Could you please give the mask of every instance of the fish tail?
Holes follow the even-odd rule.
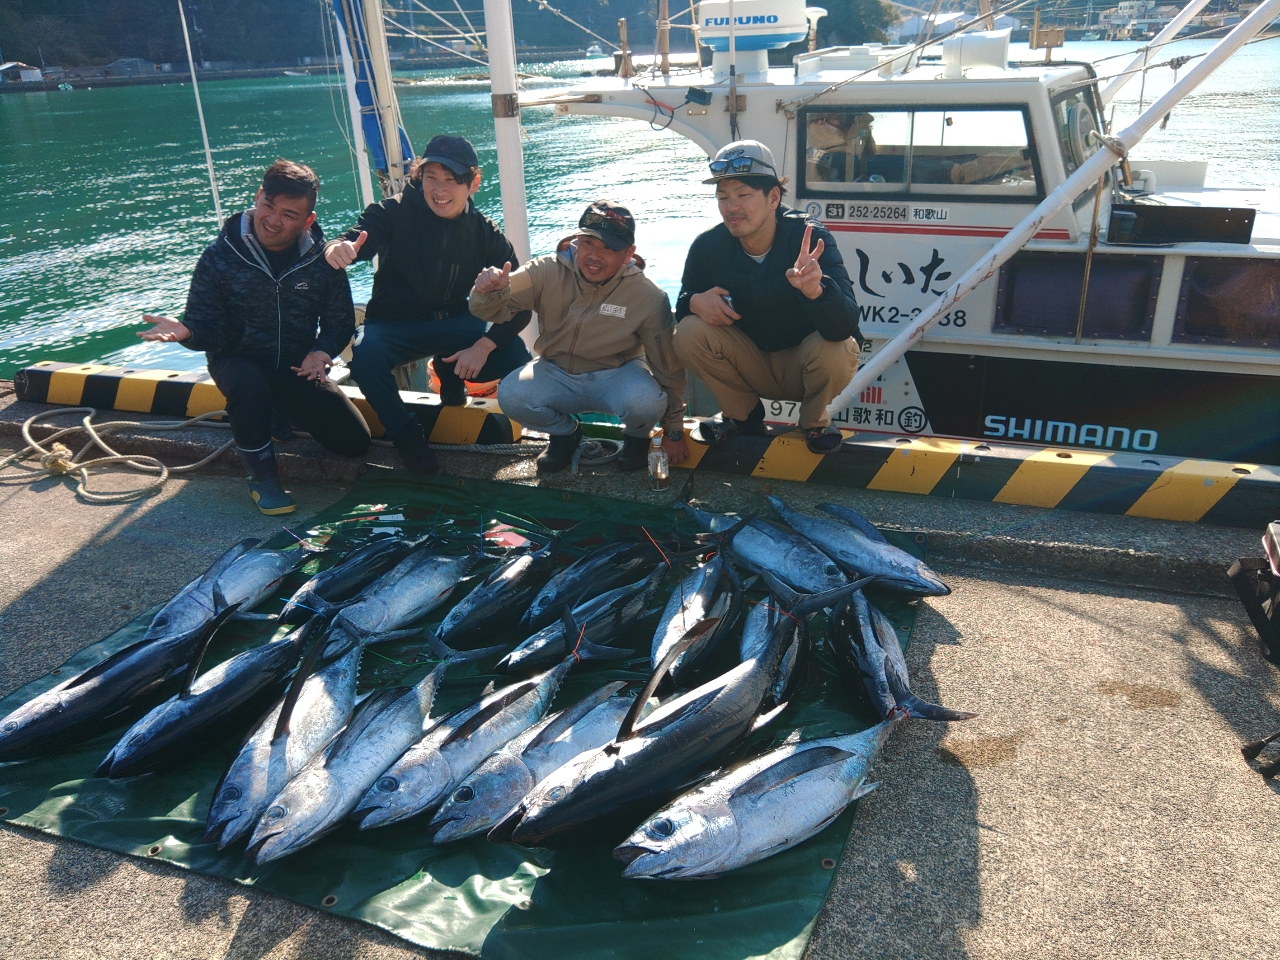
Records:
[[[958,721],[970,719],[977,717],[977,713],[952,709],[928,702],[912,694],[909,694],[899,702],[899,706],[912,718],[940,721]]]
[[[427,630],[428,648],[435,657],[441,660],[451,662],[462,662],[481,659],[494,654],[502,652],[505,648],[505,644],[465,651],[457,650],[444,643],[436,632]]]

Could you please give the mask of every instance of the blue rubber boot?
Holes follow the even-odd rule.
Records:
[[[296,504],[283,488],[278,480],[278,469],[273,444],[269,441],[264,446],[256,450],[247,450],[237,447],[244,463],[249,472],[249,492],[262,514],[271,516],[292,513],[296,508]]]

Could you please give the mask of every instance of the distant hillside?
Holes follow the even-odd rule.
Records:
[[[0,53],[6,59],[65,66],[104,64],[121,57],[137,57],[157,63],[186,60],[176,0],[3,0],[0,4]],[[323,22],[331,6],[324,0],[185,0],[197,59],[216,61],[293,62],[302,57],[324,55]],[[611,41],[617,38],[617,18],[627,17],[632,48],[642,53],[652,47],[658,0],[551,0],[551,5]],[[826,0],[830,15],[822,24],[823,43],[849,43],[880,38],[877,33],[896,16],[877,0]],[[581,48],[593,42],[586,34],[527,0],[511,0],[517,40],[524,45]],[[389,0],[388,8],[415,9],[417,28],[435,33],[439,23],[406,0]],[[482,0],[463,0],[463,7],[476,25],[483,23]],[[673,30],[672,49],[691,49],[687,30]],[[458,22],[453,4],[426,3]],[[687,0],[669,0],[672,16],[687,10]],[[391,46],[404,48],[409,42],[396,39]],[[689,23],[687,12],[677,22]]]

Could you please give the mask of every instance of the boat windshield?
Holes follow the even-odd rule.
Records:
[[[852,106],[803,112],[806,192],[815,195],[871,195],[904,194],[961,197],[1036,197],[1040,192],[1026,116],[1022,108],[875,108]]]

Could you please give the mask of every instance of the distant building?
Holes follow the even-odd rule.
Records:
[[[106,66],[105,70],[107,75],[112,77],[152,75],[158,73],[153,63],[137,58],[120,58]]]
[[[0,82],[40,82],[43,78],[40,68],[16,61],[10,61],[0,64]]]

